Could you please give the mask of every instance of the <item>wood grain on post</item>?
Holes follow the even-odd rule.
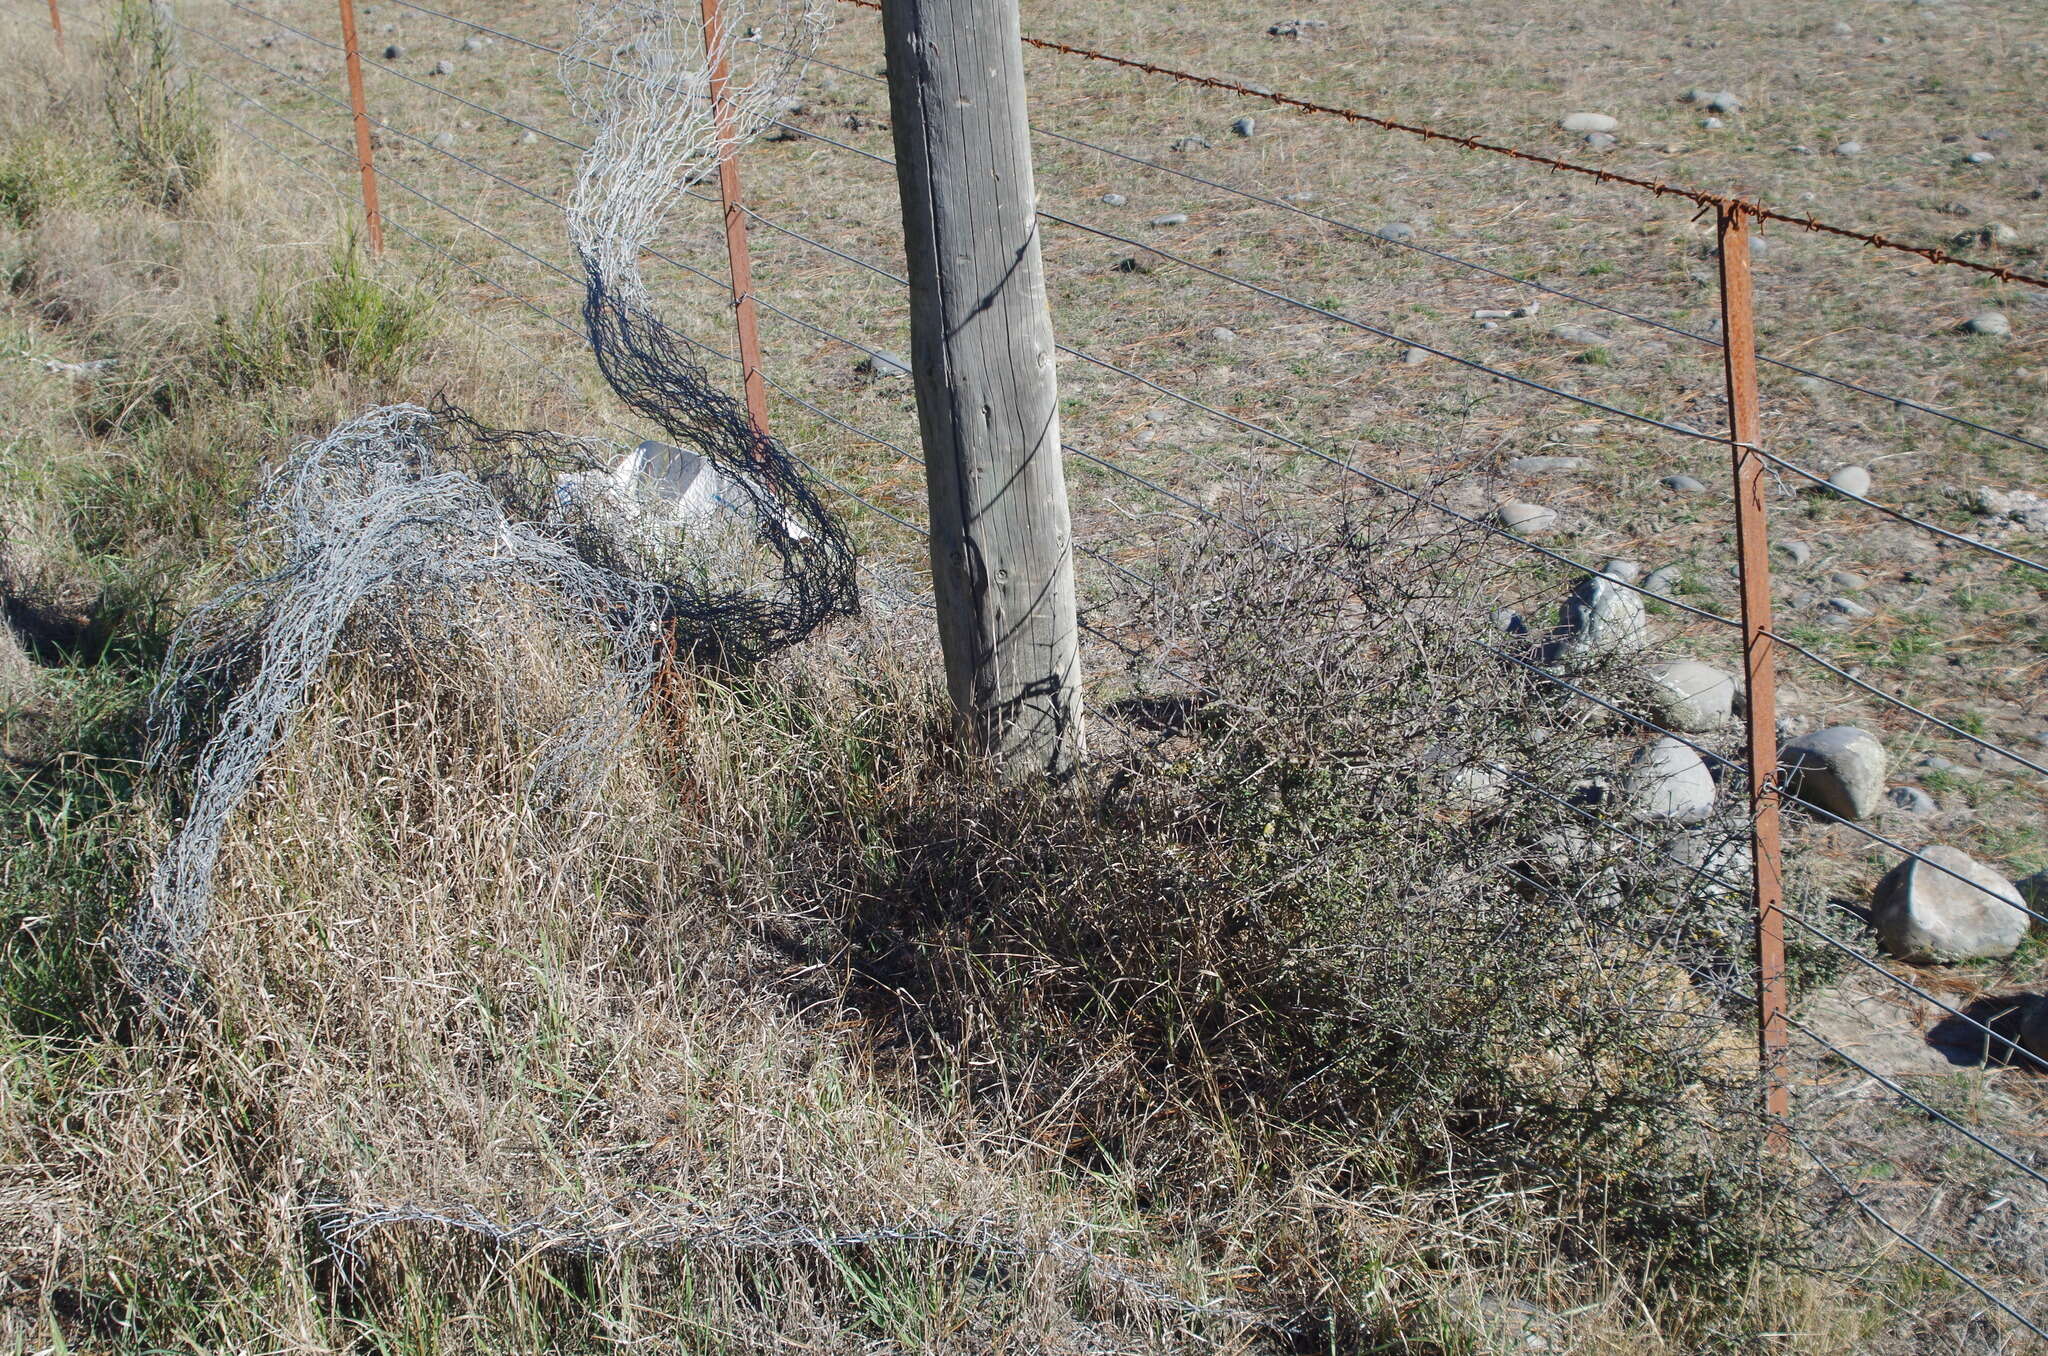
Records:
[[[911,296],[912,362],[927,472],[935,595],[950,692],[970,731],[1010,774],[1067,771],[1081,755],[1081,731],[1071,529],[1062,467],[1053,339],[1040,254],[1016,0],[887,0],[883,7],[890,94]]]

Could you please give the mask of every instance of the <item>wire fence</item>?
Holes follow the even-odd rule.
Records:
[[[1755,992],[1718,983],[1729,1001],[1755,1013],[1761,1044],[1759,1105],[1788,1153],[1797,1153],[1883,1241],[1912,1251],[2022,1330],[2048,1341],[2040,1279],[1999,1273],[1931,1236],[1934,1207],[1882,1173],[1866,1143],[1874,1092],[1955,1149],[1947,1179],[1920,1184],[1923,1198],[1987,1197],[1983,1211],[2048,1212],[2041,1156],[2044,1064],[2019,1036],[2019,968],[1987,976],[1901,962],[1870,942],[1860,888],[1826,889],[1823,916],[1780,900],[1779,806],[1798,812],[1803,840],[1855,864],[1876,857],[1982,892],[1981,880],[1861,805],[1853,813],[1780,765],[1772,681],[1816,695],[1812,708],[1867,713],[1893,749],[1928,749],[1922,778],[1965,770],[2038,822],[2048,753],[2021,750],[1953,698],[1883,681],[1862,637],[1772,613],[1772,544],[1770,511],[1853,515],[2036,592],[2048,566],[2039,536],[1993,533],[1817,469],[1781,420],[1744,432],[1744,389],[1756,422],[1755,373],[1783,374],[1918,424],[1900,425],[2030,453],[2048,450],[2038,430],[1981,400],[1964,409],[1747,344],[1750,229],[1764,222],[2028,289],[2048,279],[1743,199],[1627,174],[1072,44],[1026,38],[1050,58],[1397,136],[1701,208],[1721,226],[1713,326],[1571,286],[1312,205],[1317,199],[1112,144],[1034,114],[1034,135],[1047,150],[1040,216],[1049,261],[1069,264],[1054,304],[1070,396],[1091,412],[1148,407],[1121,436],[1101,417],[1063,448],[1094,479],[1075,493],[1084,589],[1151,588],[1152,515],[1212,525],[1278,553],[1295,548],[1215,504],[1215,481],[1242,472],[1306,500],[1369,489],[1479,532],[1531,581],[1510,607],[1530,611],[1561,578],[1593,580],[1671,619],[1703,652],[1728,656],[1743,677],[1743,750],[1579,684],[1530,642],[1518,615],[1500,635],[1470,637],[1471,649],[1652,739],[1674,742],[1751,798],[1748,861],[1697,858],[1680,863],[1714,888],[1757,901],[1759,951]],[[561,195],[581,127],[540,92],[566,44],[559,31],[528,31],[405,0],[361,8],[375,30],[355,44],[321,0],[258,6],[219,0],[178,17],[194,70],[220,97],[230,130],[340,206],[356,173],[389,190],[379,213],[396,255],[474,282],[481,295],[462,319],[617,428],[571,374],[582,280],[559,237]],[[690,293],[678,328],[709,357],[738,366],[723,333],[743,298],[759,308],[772,417],[796,430],[788,443],[868,533],[866,574],[883,596],[928,609],[920,556],[922,483],[904,363],[888,347],[902,327],[904,279],[885,208],[894,202],[884,77],[855,63],[880,54],[869,0],[844,0],[850,17],[816,67],[834,81],[831,129],[817,109],[787,109],[760,155],[801,154],[805,168],[752,201],[695,186],[704,213],[655,256]],[[1735,542],[1735,606],[1666,569],[1647,573],[1576,550],[1473,497],[1456,476],[1418,476],[1375,459],[1381,444],[1318,430],[1366,350],[1399,358],[1372,373],[1373,391],[1428,381],[1425,409],[1483,398],[1485,427],[1524,430],[1568,411],[1731,460]],[[1398,321],[1316,291],[1332,274],[1288,267],[1294,255],[1336,258],[1341,275],[1410,263],[1443,269],[1434,284],[1490,288],[1489,325],[1563,304],[1681,343],[1726,380],[1727,405],[1674,353],[1672,386],[1585,381],[1600,364],[1558,366],[1499,343],[1478,353],[1439,324]],[[1776,937],[1784,927],[1808,949],[1840,958],[1835,992],[1884,1006],[1897,1031],[1946,1028],[1952,1037],[1921,1066],[1855,1048],[1858,1031],[1789,991]],[[1226,340],[1173,318],[1223,309],[1278,334],[1282,317],[1305,328],[1303,366],[1326,384],[1258,388],[1191,369],[1234,360]],[[1165,212],[1139,228],[1106,224],[1088,209],[1107,169],[1203,195],[1215,214],[1259,214],[1256,236],[1207,231]],[[2004,1080],[2017,1111],[2001,1118],[1953,1103],[1939,1060]],[[1201,681],[1091,609],[1081,623],[1103,654],[1135,655],[1198,690]],[[406,70],[399,21],[458,45],[471,72]],[[2039,690],[2048,645],[2027,641],[2024,615],[2016,654],[1975,696]],[[719,221],[727,208],[745,213],[754,247],[752,287],[732,288]],[[464,112],[516,137],[485,152],[444,127]],[[51,24],[93,31],[94,11],[52,3]],[[2044,927],[2041,897],[1995,897]],[[337,78],[352,57],[370,79],[351,90]],[[1447,456],[1462,473],[1489,461],[1468,451]],[[1582,357],[1624,340],[1582,335]],[[1860,607],[1850,596],[1830,602],[1837,623]]]

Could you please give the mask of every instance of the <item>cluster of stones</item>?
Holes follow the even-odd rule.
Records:
[[[2026,938],[2031,920],[2028,899],[2048,903],[2048,871],[2017,884],[1958,848],[1938,843],[1917,848],[1875,886],[1870,920],[1885,951],[1902,962],[1941,964],[2010,956]],[[1644,670],[1647,714],[1666,733],[1637,751],[1620,780],[1621,795],[1633,814],[1685,825],[1704,825],[1717,808],[1718,788],[1709,762],[1687,736],[1711,734],[1741,718],[1747,697],[1737,677],[1706,663],[1683,659],[1654,663]],[[1936,806],[1917,786],[1887,787],[1888,754],[1876,734],[1843,724],[1803,734],[1782,744],[1778,776],[1785,804],[1819,822],[1867,821],[1885,809],[1925,813]],[[1548,667],[1566,673],[1645,651],[1653,638],[1642,596],[1633,586],[1635,566],[1612,561],[1601,573],[1585,577],[1564,600],[1555,629],[1542,641],[1538,656]],[[2048,998],[2041,1000],[2021,1042],[2048,1060]],[[1499,620],[1511,633],[1529,634],[1521,618],[1508,613]]]

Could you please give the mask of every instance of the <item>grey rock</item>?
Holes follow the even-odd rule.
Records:
[[[1713,116],[1708,116],[1700,120],[1700,126],[1705,130],[1722,130],[1726,125],[1721,118]]]
[[[395,61],[403,59],[406,55],[406,49],[398,44],[386,45],[383,51],[383,59],[387,61]]]
[[[1403,358],[1404,363],[1411,366],[1424,364],[1431,355],[1425,350],[1418,347],[1410,346],[1404,351]]]
[[[1829,574],[1829,582],[1835,586],[1850,592],[1859,592],[1869,588],[1869,581],[1862,576],[1848,571],[1834,571]]]
[[[1643,582],[1643,587],[1650,593],[1664,595],[1672,595],[1682,582],[1684,573],[1676,566],[1665,566],[1652,571]]]
[[[1937,754],[1928,754],[1917,759],[1915,765],[1923,770],[1937,772],[1946,772],[1956,770],[1958,765],[1951,760]]]
[[[1177,152],[1212,149],[1212,144],[1207,138],[1197,135],[1190,135],[1176,139],[1172,144],[1172,149]]]
[[[452,75],[454,71],[453,63],[445,59],[436,62],[431,73],[435,76],[445,76]]]
[[[1883,795],[1887,761],[1883,745],[1873,734],[1853,726],[1833,726],[1789,740],[1781,752],[1780,765],[1788,795],[1830,815],[1852,821],[1864,820],[1876,811]]]
[[[1417,236],[1417,230],[1413,225],[1405,222],[1394,222],[1382,226],[1375,233],[1383,239],[1396,242],[1410,242]]]
[[[1213,341],[1227,345],[1236,343],[1238,336],[1234,331],[1224,327],[1216,327],[1209,332],[1209,336]]]
[[[1717,91],[1695,87],[1683,96],[1685,102],[1696,104],[1715,114],[1730,114],[1740,112],[1743,106],[1742,101],[1734,92],[1725,90]]]
[[[1113,192],[1102,194],[1100,200],[1103,204],[1115,207],[1126,205],[1127,199],[1124,194]]]
[[[1860,618],[1872,615],[1871,609],[1851,598],[1839,596],[1826,599],[1826,606],[1835,613],[1854,618]]]
[[[1706,490],[1706,484],[1689,475],[1675,474],[1663,478],[1660,482],[1664,487],[1680,493],[1698,493]]]
[[[1292,203],[1312,203],[1320,200],[1320,195],[1315,192],[1306,190],[1287,193],[1282,195],[1284,201]]]
[[[1266,30],[1270,36],[1290,38],[1299,38],[1311,32],[1328,27],[1327,21],[1317,18],[1294,18],[1275,23]]]
[[[1592,327],[1573,324],[1561,324],[1551,328],[1549,333],[1552,338],[1565,342],[1590,347],[1604,347],[1612,345],[1615,341],[1612,335]]]
[[[452,150],[457,144],[457,139],[452,132],[444,130],[433,135],[429,143],[434,149],[443,150]]]
[[[1933,844],[1899,864],[1880,881],[1873,897],[1872,917],[1881,942],[1894,957],[1911,962],[1948,962],[2009,956],[2025,937],[2029,923],[2019,892],[2011,882],[1957,848]]]
[[[1594,132],[1586,135],[1583,139],[1585,145],[1594,150],[1605,150],[1612,149],[1618,145],[1618,138],[1607,132]]]
[[[2048,496],[2025,491],[2001,492],[1985,487],[1975,492],[1975,506],[1979,513],[2015,522],[2033,535],[2048,536]]]
[[[1812,547],[1804,541],[1788,540],[1772,544],[1772,549],[1782,555],[1795,567],[1802,567],[1809,563],[1812,557]]]
[[[1691,733],[1719,729],[1732,719],[1737,688],[1733,677],[1716,667],[1684,659],[1655,666],[1649,670],[1650,696],[1659,723],[1670,729]]]
[[[1649,644],[1649,621],[1640,593],[1602,575],[1588,575],[1574,588],[1561,605],[1559,622],[1545,651],[1547,661],[1570,666],[1610,655],[1633,652]]]
[[[1618,580],[1626,584],[1635,584],[1641,575],[1642,569],[1639,563],[1625,559],[1613,558],[1605,562],[1600,573],[1610,578]]]
[[[517,144],[524,145],[533,145],[538,143],[540,138],[537,132],[531,129],[525,129],[517,139]]]
[[[1580,133],[1611,133],[1619,129],[1619,121],[1610,115],[1588,112],[1571,113],[1562,119],[1560,125],[1564,131]]]
[[[482,37],[473,34],[465,38],[460,45],[460,50],[465,53],[480,53],[485,49],[486,43]]]
[[[1961,327],[1966,332],[1973,334],[1996,337],[2010,336],[2011,331],[2010,320],[2003,313],[1996,311],[1985,311],[1969,318]]]
[[[1543,474],[1582,469],[1586,464],[1586,458],[1571,456],[1545,456],[1514,457],[1507,464],[1508,469],[1516,474],[1527,475]]]
[[[1975,166],[1994,162],[1998,158],[1992,151],[1979,150],[1968,153],[1964,158],[1965,163]]]
[[[1522,501],[1508,500],[1500,503],[1496,510],[1496,519],[1506,530],[1527,536],[1542,535],[1555,531],[1561,521],[1555,509]]]
[[[1504,633],[1518,637],[1526,635],[1528,630],[1526,623],[1519,613],[1509,607],[1493,611],[1492,618],[1494,622]]]
[[[1855,29],[1845,21],[1837,20],[1832,23],[1830,32],[1836,36],[1853,36]]]
[[[884,351],[868,354],[857,363],[855,369],[860,374],[878,378],[904,378],[913,375],[908,358]]]
[[[1862,155],[1865,149],[1860,141],[1850,140],[1839,143],[1834,149],[1835,155],[1843,157],[1854,157]]]
[[[1915,814],[1929,814],[1938,812],[1938,804],[1928,792],[1916,786],[1903,785],[1890,788],[1885,797],[1892,807],[1903,812]]]
[[[1870,472],[1862,466],[1850,464],[1837,467],[1829,474],[1828,481],[1830,486],[1851,495],[1867,498],[1872,486],[1872,478]]]
[[[1711,816],[1717,790],[1712,775],[1699,755],[1687,743],[1666,735],[1634,755],[1623,783],[1626,794],[1639,812],[1647,816],[1697,823]]]
[[[1241,138],[1249,138],[1253,136],[1257,128],[1256,118],[1247,115],[1237,118],[1231,125],[1231,132]]]
[[[1169,213],[1156,216],[1149,220],[1148,225],[1155,228],[1166,228],[1186,224],[1189,218],[1186,213]]]

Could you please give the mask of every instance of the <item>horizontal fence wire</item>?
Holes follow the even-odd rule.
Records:
[[[1773,221],[1854,241],[1871,247],[1911,254],[1933,263],[1957,267],[2016,283],[2048,289],[2048,279],[1958,257],[1942,250],[1835,225],[1813,218],[1780,212],[1759,201],[1632,176],[1484,141],[1473,135],[1454,133],[1368,114],[1358,110],[1307,101],[1236,82],[1209,77],[1131,58],[1026,35],[1021,40],[1028,46],[1168,78],[1178,82],[1263,101],[1302,112],[1328,116],[1534,164],[1556,171],[1690,201],[1703,207],[1740,213],[1760,221]],[[882,7],[876,0],[839,0],[844,4],[879,12]]]
[[[1594,298],[1501,270],[1484,263],[1412,240],[1399,238],[1312,209],[1290,199],[1271,196],[1034,123],[1032,134],[1203,186],[1345,232],[1365,243],[1418,254],[1522,288],[1582,305],[1719,351],[1721,339]],[[1760,363],[1948,422],[2020,446],[2048,452],[2048,444],[1982,423],[1917,398],[1871,388],[1845,378],[1759,353]],[[886,87],[886,79],[812,54],[810,62],[862,81]],[[778,123],[794,133],[873,158],[880,158],[807,129]],[[754,39],[764,47],[793,56],[798,54],[763,39]]]

